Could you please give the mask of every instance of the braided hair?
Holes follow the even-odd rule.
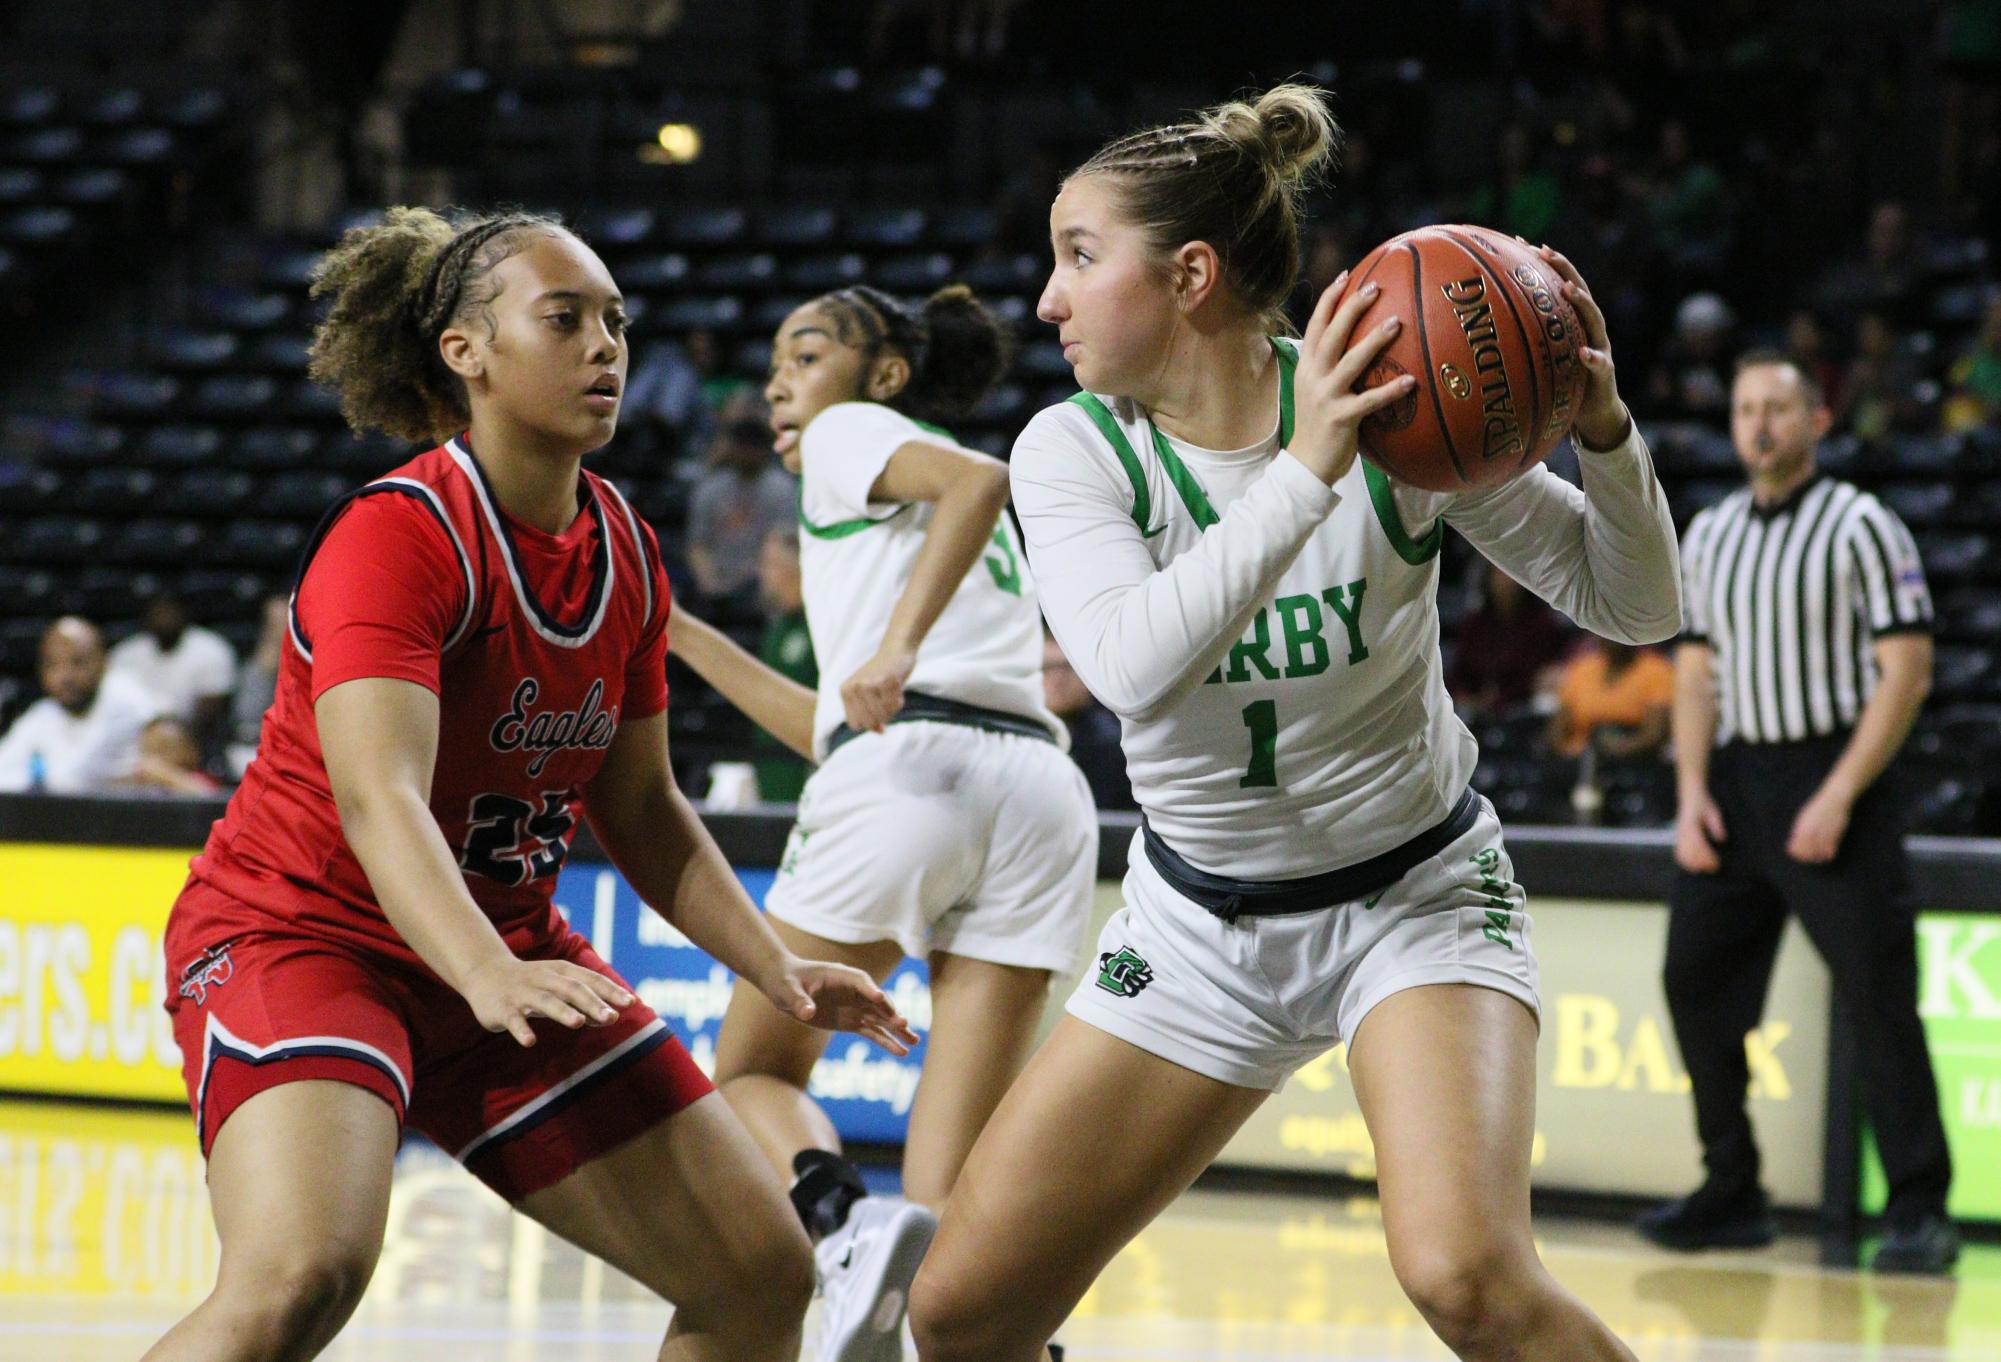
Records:
[[[1341,135],[1322,90],[1301,84],[1282,84],[1246,101],[1231,101],[1196,114],[1191,121],[1137,131],[1106,146],[1068,177],[1104,176],[1115,189],[1126,217],[1140,227],[1153,248],[1165,252],[1191,241],[1205,241],[1216,251],[1224,278],[1240,300],[1274,330],[1283,326],[1283,306],[1299,275],[1299,202],[1304,188],[1337,152]]]
[[[316,329],[309,353],[309,377],[338,394],[343,417],[355,432],[373,428],[415,443],[432,442],[466,426],[471,410],[463,380],[446,365],[437,345],[441,333],[457,322],[481,319],[491,339],[496,326],[490,306],[501,290],[493,269],[540,235],[567,231],[558,217],[513,211],[450,220],[424,207],[392,207],[380,224],[352,228],[311,270],[311,296],[332,296],[332,305]]]
[[[966,285],[947,285],[919,304],[904,301],[868,285],[851,286],[824,295],[813,304],[832,319],[839,342],[862,350],[865,366],[887,350],[901,355],[910,366],[911,377],[904,387],[887,398],[884,404],[913,418],[938,423],[956,421],[974,409],[1004,375],[1012,359],[1012,336]]]

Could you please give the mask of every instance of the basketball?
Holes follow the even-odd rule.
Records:
[[[1419,382],[1410,395],[1368,417],[1361,427],[1360,454],[1384,472],[1409,485],[1441,492],[1497,485],[1535,465],[1570,431],[1587,376],[1578,352],[1586,341],[1579,317],[1560,291],[1561,277],[1530,245],[1477,225],[1433,225],[1396,236],[1374,249],[1352,269],[1343,297],[1373,281],[1383,290],[1351,333],[1359,338],[1392,315],[1405,325],[1364,377],[1363,388],[1410,372]]]

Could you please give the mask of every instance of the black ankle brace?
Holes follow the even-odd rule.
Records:
[[[853,1165],[839,1155],[819,1149],[806,1149],[795,1154],[793,1165],[796,1177],[789,1193],[792,1203],[813,1240],[817,1242],[838,1229],[844,1222],[854,1202],[867,1194],[861,1175]]]

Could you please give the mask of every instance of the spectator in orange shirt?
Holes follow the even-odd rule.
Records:
[[[1565,667],[1558,691],[1558,709],[1552,714],[1547,734],[1550,745],[1566,756],[1577,756],[1594,743],[1606,757],[1631,758],[1657,754],[1668,737],[1674,693],[1673,665],[1653,650],[1600,639],[1593,648],[1579,654]]]

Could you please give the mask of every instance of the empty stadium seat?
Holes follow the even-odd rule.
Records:
[[[866,273],[866,261],[859,254],[847,252],[803,257],[787,263],[782,270],[784,282],[788,287],[816,292],[830,291],[861,282]]]
[[[1946,520],[1956,498],[1957,490],[1949,481],[1897,482],[1882,485],[1878,490],[1878,497],[1912,528],[1928,528],[1942,523]]]
[[[69,509],[95,516],[135,514],[145,509],[158,490],[159,478],[151,471],[143,469],[112,467],[91,469],[70,484],[66,498]]]
[[[201,518],[215,518],[229,516],[244,508],[257,488],[255,478],[243,471],[225,468],[199,468],[179,474],[161,485],[156,502],[157,513]],[[263,499],[258,497],[258,508],[263,509]]]
[[[143,436],[136,451],[140,461],[149,467],[168,466],[191,466],[206,463],[214,459],[222,447],[222,435],[214,426],[174,424],[154,427]]]
[[[147,517],[125,523],[105,540],[102,552],[105,560],[115,564],[155,566],[163,568],[185,566],[202,547],[204,538],[200,524],[187,520],[171,520]]]
[[[250,519],[231,522],[207,549],[210,560],[217,563],[271,569],[278,569],[296,563],[309,529],[295,522],[270,519]]]
[[[914,208],[870,208],[851,213],[842,236],[848,243],[874,248],[893,248],[914,246],[922,240],[927,222],[925,212]]]
[[[778,267],[775,257],[768,253],[724,255],[704,262],[694,268],[691,282],[698,287],[717,290],[767,289],[778,281]]]
[[[973,205],[944,208],[931,213],[927,237],[935,244],[960,250],[973,251],[984,249],[993,239],[998,229],[998,214],[989,207]]]
[[[742,208],[689,206],[661,213],[656,229],[657,239],[676,246],[720,247],[735,245],[747,235],[748,215]]]
[[[355,481],[338,473],[311,470],[297,470],[277,474],[262,486],[256,497],[256,508],[263,514],[289,517],[315,522],[338,497],[355,485]]]
[[[870,270],[871,282],[887,291],[907,293],[928,293],[951,281],[953,277],[953,262],[950,256],[941,252],[928,252],[890,257]]]
[[[89,517],[67,515],[36,517],[16,524],[0,543],[0,552],[8,561],[21,565],[38,564],[68,566],[93,561],[107,538],[105,522]]]
[[[287,469],[309,465],[318,455],[321,435],[314,430],[292,426],[259,426],[244,431],[235,438],[231,459],[236,465],[248,469]]]
[[[755,237],[763,245],[801,248],[821,246],[833,240],[839,219],[833,209],[818,205],[798,205],[769,208],[759,215]]]

